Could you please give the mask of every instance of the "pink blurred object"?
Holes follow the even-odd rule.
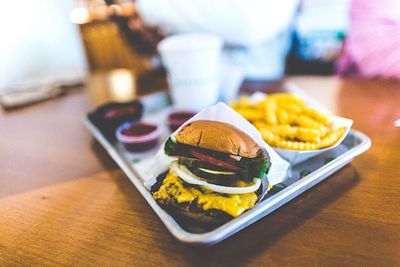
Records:
[[[373,77],[393,78],[400,79],[400,0],[353,0],[351,5],[350,14],[350,26],[348,34],[342,54],[337,63],[337,69],[339,74],[345,76],[356,76],[368,78]]]
[[[395,128],[396,127],[400,127],[400,119],[397,119],[394,123]]]

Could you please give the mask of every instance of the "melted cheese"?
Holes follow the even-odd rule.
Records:
[[[183,185],[183,181],[175,175],[168,173],[159,190],[153,194],[154,199],[159,200],[169,200],[172,196],[178,203],[182,203],[196,201],[204,210],[215,209],[223,211],[232,216],[237,217],[245,211],[253,207],[258,199],[256,193],[222,195],[212,191],[203,189],[203,192],[194,187],[188,187]],[[246,186],[247,183],[241,182],[237,186]]]

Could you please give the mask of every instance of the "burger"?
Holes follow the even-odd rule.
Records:
[[[216,121],[200,120],[186,124],[175,136],[168,139],[164,146],[164,153],[173,158],[168,170],[157,177],[157,182],[152,188],[152,195],[159,205],[172,214],[178,221],[193,222],[212,225],[221,224],[242,214],[255,206],[263,190],[263,185],[266,180],[266,175],[271,165],[267,151],[263,149],[251,138],[247,134],[230,124]]]

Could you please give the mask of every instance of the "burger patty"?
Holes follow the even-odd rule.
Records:
[[[180,221],[193,222],[197,222],[209,224],[214,224],[223,223],[228,221],[232,219],[233,217],[223,211],[215,209],[212,209],[205,211],[198,206],[197,203],[193,202],[178,203],[173,199],[163,200],[165,199],[161,199],[156,202],[162,207],[169,212]]]
[[[163,206],[172,206],[179,207],[180,210],[184,212],[202,213],[203,214],[209,212],[210,214],[215,213],[213,210],[218,210],[227,214],[232,217],[236,217],[254,206],[258,198],[256,193],[238,194],[221,194],[200,188],[201,187],[188,184],[179,178],[170,173],[168,173],[160,186],[153,194],[154,199],[159,202]]]

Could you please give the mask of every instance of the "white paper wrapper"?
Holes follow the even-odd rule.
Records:
[[[342,127],[346,127],[346,131],[340,139],[333,145],[329,147],[322,149],[316,150],[300,151],[277,148],[273,148],[280,156],[290,162],[291,165],[294,165],[332,149],[338,146],[344,139],[347,135],[351,128],[353,121],[349,119],[342,117],[336,116],[332,116],[332,128],[335,129]],[[321,112],[327,114],[331,113],[314,100],[310,98],[305,94],[301,94],[301,91],[291,92],[305,100],[307,105]],[[251,102],[255,103],[265,98],[266,94],[259,92],[255,92],[250,98]]]
[[[193,117],[174,132],[171,136],[176,136],[180,129],[190,122],[198,120],[209,120],[225,122],[233,125],[247,134],[262,148],[266,149],[270,157],[271,167],[267,175],[269,182],[273,185],[281,182],[286,179],[286,173],[290,164],[281,158],[271,147],[264,142],[256,128],[240,115],[224,103],[220,102],[215,105],[205,109]],[[176,158],[167,156],[164,152],[164,144],[162,144],[159,150],[154,158],[152,163],[150,162],[142,163],[147,165],[147,171],[142,172],[140,175],[143,179],[144,184],[149,190],[156,181],[157,176],[168,169],[171,163]]]

